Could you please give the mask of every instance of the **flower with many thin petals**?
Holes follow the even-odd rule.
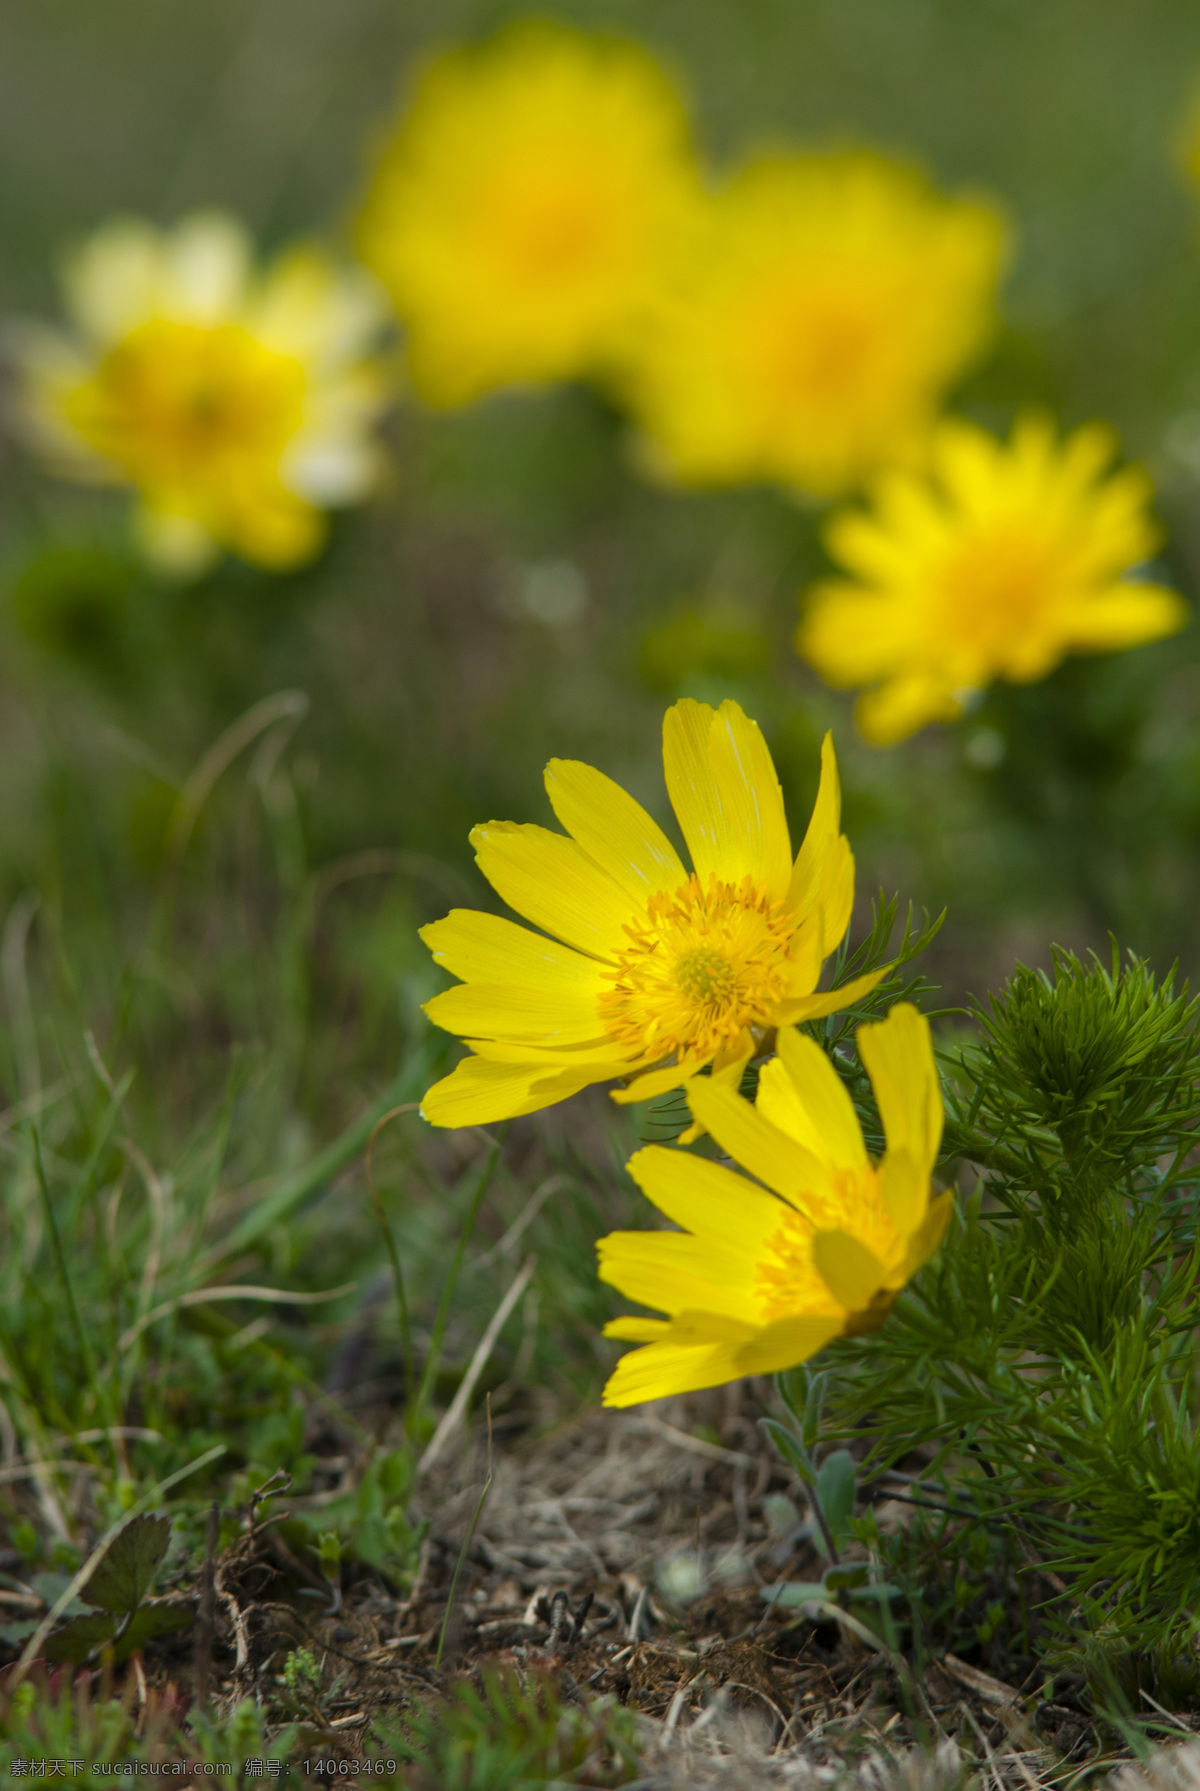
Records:
[[[247,232],[224,213],[201,213],[165,233],[136,219],[118,220],[99,230],[68,263],[66,288],[75,334],[31,326],[17,340],[23,375],[22,407],[29,435],[59,472],[84,481],[130,486],[138,495],[135,523],[149,556],[169,571],[198,572],[224,548],[269,569],[287,569],[313,558],[328,532],[325,509],[360,499],[374,482],[379,457],[369,429],[388,392],[382,368],[367,352],[383,320],[381,301],[365,272],[337,269],[318,248],[298,245],[256,274]]]
[[[798,650],[835,687],[875,686],[860,698],[856,718],[867,740],[889,746],[932,721],[957,719],[970,696],[997,677],[1024,684],[1042,679],[1070,652],[1117,650],[1169,635],[1184,626],[1189,612],[1180,595],[1135,574],[1158,545],[1158,532],[1149,513],[1150,484],[1137,468],[1105,474],[1117,447],[1114,434],[1099,424],[1081,428],[1059,445],[1049,422],[1033,415],[1018,422],[1007,445],[964,421],[945,421],[935,433],[928,474],[893,471],[879,478],[871,512],[850,511],[834,516],[827,532],[828,549],[852,577],[817,585],[797,635]]]
[[[666,1319],[627,1317],[609,1323],[605,1335],[644,1345],[623,1357],[605,1388],[604,1403],[616,1407],[714,1386],[746,1375],[772,1373],[805,1361],[837,1337],[859,1335],[881,1326],[897,1293],[936,1249],[949,1222],[953,1196],[933,1193],[930,1179],[943,1131],[943,1104],[927,1022],[910,1004],[899,1004],[882,1022],[860,1026],[856,1035],[884,1126],[887,1150],[872,1164],[846,1087],[820,1045],[789,1027],[778,1032],[778,1054],[762,1069],[754,1106],[717,1079],[693,1081],[687,1093],[694,1116],[757,1183],[714,1161],[675,1149],[652,1145],[635,1154],[628,1169],[648,1197],[682,1231],[613,1233],[599,1242],[600,1276],[634,1301],[670,1314]]]
[[[664,718],[664,763],[668,793],[693,862],[690,873],[663,831],[634,799],[599,771],[579,762],[551,760],[544,776],[552,807],[567,833],[501,821],[479,826],[471,835],[480,868],[504,901],[544,932],[538,934],[487,913],[458,910],[421,931],[437,962],[463,980],[425,1005],[434,1023],[466,1039],[474,1053],[426,1094],[421,1111],[434,1125],[465,1126],[532,1112],[566,1098],[589,1084],[625,1078],[614,1099],[637,1102],[687,1083],[708,1065],[734,1082],[778,1026],[839,1011],[866,993],[885,972],[873,972],[829,993],[815,993],[824,962],[847,932],[853,903],[854,863],[840,824],[840,792],[832,741],[825,738],[817,803],[794,863],[782,796],[768,748],[757,725],[731,700],[718,709],[684,698]]]
[[[359,222],[359,251],[387,288],[408,334],[409,374],[417,393],[433,406],[459,406],[501,386],[563,379],[603,371],[646,303],[667,241],[696,197],[698,181],[685,106],[669,75],[636,43],[528,19],[514,23],[487,44],[442,54],[428,65],[376,168]]]
[[[984,201],[940,197],[916,172],[870,152],[812,152],[762,155],[745,165],[675,239],[654,309],[631,349],[626,388],[652,465],[682,485],[715,485],[772,479],[821,497],[842,491],[876,468],[918,451],[947,388],[982,347],[994,325],[994,294],[1006,235],[998,212]]]

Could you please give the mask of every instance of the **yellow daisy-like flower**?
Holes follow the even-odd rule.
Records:
[[[778,1034],[778,1055],[762,1069],[755,1106],[715,1079],[693,1082],[687,1092],[693,1113],[723,1149],[767,1186],[761,1187],[716,1162],[656,1145],[636,1153],[627,1167],[647,1196],[683,1232],[615,1233],[599,1241],[600,1276],[633,1300],[671,1314],[667,1320],[627,1317],[610,1322],[604,1334],[646,1345],[624,1356],[604,1390],[605,1405],[621,1406],[718,1385],[745,1375],[770,1373],[804,1362],[836,1337],[862,1334],[882,1324],[896,1293],[935,1251],[949,1222],[953,1196],[933,1193],[930,1181],[942,1134],[943,1104],[927,1022],[912,1005],[900,1004],[880,1023],[861,1026],[856,1036],[884,1124],[887,1150],[876,1166],[867,1155],[851,1098],[817,1042],[785,1027]]]
[[[324,507],[356,501],[371,487],[378,464],[369,428],[387,393],[382,368],[367,356],[382,319],[382,304],[367,274],[339,270],[315,247],[297,246],[256,275],[249,239],[237,221],[217,212],[192,215],[166,234],[139,220],[117,220],[98,231],[67,265],[66,294],[75,334],[31,326],[21,339],[22,405],[28,432],[61,473],[84,481],[131,486],[138,494],[135,522],[149,556],[168,570],[194,573],[225,548],[271,570],[293,567],[316,555],[327,531]]]
[[[652,324],[641,332],[627,387],[652,462],[680,483],[698,485],[776,479],[819,497],[838,493],[884,462],[912,454],[932,420],[944,391],[985,341],[993,326],[995,287],[1004,247],[1005,231],[996,209],[980,201],[942,199],[913,171],[866,151],[762,155],[735,175],[691,234],[681,237]]]
[[[1200,188],[1200,85],[1194,86],[1190,102],[1175,136],[1174,145],[1174,158],[1178,166],[1196,188]]]
[[[409,368],[414,389],[432,405],[458,406],[507,383],[553,381],[603,369],[647,300],[667,236],[693,200],[698,182],[682,98],[664,71],[636,44],[537,21],[514,23],[485,46],[445,53],[429,65],[377,167],[359,224],[359,251],[390,292],[409,333]]]
[[[544,775],[551,804],[567,835],[535,826],[492,821],[471,833],[481,871],[510,906],[545,932],[539,935],[488,913],[458,910],[421,931],[437,962],[464,981],[429,1001],[424,1010],[436,1024],[466,1039],[474,1053],[426,1094],[422,1115],[441,1127],[483,1123],[544,1108],[595,1082],[632,1078],[613,1098],[638,1102],[688,1082],[709,1064],[733,1081],[779,1025],[834,1013],[864,995],[885,972],[860,977],[831,993],[815,993],[824,961],[847,932],[853,901],[853,859],[840,827],[840,793],[832,741],[824,741],[820,787],[805,839],[793,864],[782,795],[762,732],[732,700],[717,709],[685,698],[664,718],[664,763],[668,792],[693,861],[690,873],[663,832],[635,800],[599,771],[579,762],[552,760]]]
[[[1018,423],[1007,445],[966,422],[945,421],[934,435],[929,473],[889,472],[879,479],[871,512],[848,511],[833,518],[826,535],[830,551],[852,577],[815,586],[797,636],[798,651],[834,686],[876,685],[859,699],[856,719],[868,741],[889,746],[932,721],[957,719],[969,697],[997,677],[1026,684],[1043,678],[1070,652],[1120,649],[1168,635],[1186,624],[1188,609],[1176,592],[1130,575],[1157,547],[1159,534],[1149,514],[1150,482],[1135,468],[1104,476],[1117,448],[1114,432],[1100,425],[1085,426],[1059,445],[1047,420],[1029,416]]]

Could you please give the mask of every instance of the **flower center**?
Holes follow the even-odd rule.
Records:
[[[273,465],[303,421],[305,371],[299,361],[268,348],[237,324],[204,326],[152,318],[110,349],[93,376],[70,396],[70,418],[100,453],[122,465],[134,482],[159,485],[245,471],[248,460],[262,456]]]
[[[835,405],[861,404],[880,374],[880,352],[888,336],[872,293],[848,289],[798,293],[769,316],[759,344],[763,377],[781,405],[823,411]]]
[[[748,877],[737,885],[710,877],[706,886],[694,875],[679,889],[654,895],[647,905],[646,918],[626,928],[630,942],[612,973],[614,987],[600,998],[600,1010],[611,1037],[647,1057],[674,1054],[703,1062],[737,1041],[746,1028],[767,1025],[788,987],[795,919]]]
[[[496,257],[514,282],[545,281],[560,283],[591,275],[609,247],[613,206],[602,175],[562,149],[557,166],[547,166],[540,155],[536,163],[520,159],[497,173],[491,195],[491,215],[488,221]]]
[[[849,1233],[867,1247],[885,1266],[894,1264],[902,1247],[881,1196],[876,1168],[833,1170],[827,1190],[802,1194],[803,1213],[781,1205],[780,1223],[764,1244],[754,1283],[760,1318],[765,1324],[800,1312],[835,1313],[843,1311],[814,1262],[813,1240],[816,1230],[841,1230]],[[847,1334],[875,1328],[894,1296],[880,1293],[865,1314],[850,1315]]]
[[[1035,620],[1044,618],[1048,599],[1061,582],[1062,570],[1053,548],[1041,529],[1021,527],[1019,523],[970,535],[946,560],[941,570],[933,619],[939,634],[993,655],[1026,633]]]
[[[675,973],[677,983],[686,996],[696,1003],[727,1003],[734,991],[736,977],[732,964],[717,952],[707,947],[699,947],[679,957]]]
[[[765,1243],[755,1279],[754,1289],[760,1323],[767,1324],[799,1313],[836,1314],[841,1310],[817,1269],[813,1257],[813,1224],[809,1218],[782,1206],[780,1223]]]

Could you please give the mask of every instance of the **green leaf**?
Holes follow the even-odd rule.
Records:
[[[128,1654],[143,1648],[146,1642],[156,1637],[176,1632],[189,1627],[195,1619],[196,1605],[195,1600],[162,1599],[145,1603],[139,1608],[117,1646],[116,1658],[118,1662],[126,1658]]]
[[[68,1661],[78,1664],[84,1661],[92,1650],[112,1638],[116,1627],[116,1618],[108,1612],[96,1611],[86,1615],[74,1618],[51,1634],[47,1639],[42,1650],[44,1657],[51,1662]]]
[[[136,1519],[119,1532],[83,1590],[88,1603],[119,1616],[135,1610],[149,1591],[169,1545],[170,1519],[146,1515]]]
[[[815,1450],[820,1437],[821,1421],[828,1376],[824,1373],[818,1373],[805,1369],[807,1385],[802,1424],[803,1445],[810,1453]]]
[[[775,1386],[782,1402],[795,1421],[799,1429],[803,1428],[804,1412],[810,1390],[807,1370],[803,1364],[794,1368],[778,1372],[775,1377]]]
[[[763,1418],[758,1421],[760,1426],[767,1434],[783,1458],[807,1486],[814,1486],[818,1479],[812,1463],[798,1437],[786,1426],[771,1418]]]
[[[869,1569],[867,1564],[859,1562],[827,1567],[822,1577],[828,1595],[843,1590],[850,1591],[866,1585]]]
[[[836,1545],[840,1547],[851,1535],[849,1526],[854,1514],[856,1487],[856,1464],[849,1450],[838,1450],[829,1455],[824,1462],[816,1479],[816,1492]],[[814,1526],[814,1539],[820,1548],[823,1542],[818,1526]]]
[[[790,1582],[783,1585],[763,1588],[760,1595],[765,1602],[787,1608],[798,1608],[807,1604],[828,1602],[829,1594],[823,1582]]]
[[[48,1607],[53,1606],[70,1583],[72,1576],[58,1571],[44,1571],[35,1575],[30,1583],[33,1591],[41,1598]],[[84,1614],[87,1607],[78,1597],[73,1597],[60,1615],[67,1618]]]
[[[183,1629],[195,1619],[195,1604],[191,1601],[171,1599],[152,1602],[141,1606],[114,1645],[114,1661],[119,1664],[155,1637]],[[98,1611],[74,1619],[51,1634],[43,1650],[45,1658],[50,1662],[67,1661],[79,1664],[116,1635],[119,1620],[107,1611]]]
[[[901,1589],[891,1584],[868,1584],[865,1578],[869,1570],[865,1563],[828,1568],[819,1582],[789,1582],[783,1585],[763,1588],[760,1595],[765,1602],[787,1608],[800,1608],[806,1605],[836,1602],[840,1592],[852,1600],[880,1601],[901,1596]]]

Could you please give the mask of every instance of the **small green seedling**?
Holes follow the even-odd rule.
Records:
[[[852,1537],[856,1497],[856,1464],[849,1450],[833,1450],[817,1468],[815,1457],[827,1378],[801,1367],[776,1375],[776,1387],[789,1418],[786,1422],[766,1417],[759,1421],[779,1452],[806,1487],[813,1515],[812,1542],[828,1563],[820,1581],[786,1583],[763,1589],[763,1600],[788,1608],[845,1603],[852,1599],[878,1602],[898,1595],[898,1588],[871,1582],[868,1563],[844,1563],[840,1554]]]

